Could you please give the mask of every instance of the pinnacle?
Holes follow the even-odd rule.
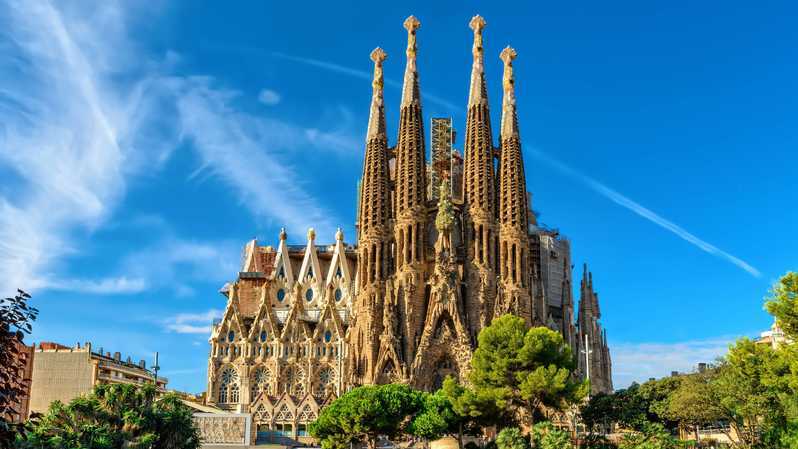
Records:
[[[518,56],[516,50],[509,46],[508,46],[503,49],[500,55],[500,59],[504,62],[505,65],[511,65],[512,61]]]
[[[387,54],[381,47],[377,47],[371,52],[370,57],[372,61],[379,65],[380,64],[386,59],[387,59]]]
[[[469,23],[470,29],[474,30],[475,34],[481,33],[481,30],[485,27],[487,23],[484,18],[479,15],[474,15]]]
[[[410,15],[404,22],[403,24],[404,28],[408,30],[409,33],[412,33],[419,28],[421,24],[419,20],[414,16]]]

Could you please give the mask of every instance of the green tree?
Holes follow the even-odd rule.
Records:
[[[441,389],[434,394],[422,393],[422,408],[412,419],[408,427],[408,432],[412,435],[430,440],[435,440],[447,435],[459,435],[461,428],[461,418],[454,409],[451,401]]]
[[[570,347],[564,342],[561,334],[544,327],[527,328],[523,319],[512,315],[505,315],[496,319],[479,333],[479,344],[473,356],[470,377],[475,397],[494,404],[497,409],[506,410],[509,417],[526,424],[534,424],[535,418],[545,408],[561,410],[585,396],[588,384],[575,381],[572,376],[575,363]]]
[[[716,375],[711,383],[714,400],[724,419],[728,421],[740,438],[742,447],[755,447],[763,443],[762,436],[773,437],[786,423],[779,390],[784,385],[778,381],[786,374],[786,366],[775,351],[768,345],[758,344],[745,338],[737,341],[718,366]]]
[[[697,442],[699,438],[698,426],[714,423],[723,418],[723,414],[718,403],[712,383],[715,376],[714,369],[703,372],[683,376],[677,389],[671,393],[664,415],[677,422],[683,427],[692,427]]]
[[[496,444],[498,449],[530,449],[529,441],[521,432],[517,427],[506,427],[499,432],[496,439]]]
[[[785,333],[794,340],[798,340],[798,272],[788,272],[773,286],[770,296],[766,298],[766,302],[765,306],[769,313],[775,317],[778,324]]]
[[[28,305],[30,295],[19,289],[16,296],[0,300],[0,448],[8,447],[11,443],[17,430],[16,420],[18,412],[19,398],[26,394],[28,381],[19,375],[25,370],[25,360],[19,356],[19,352],[24,345],[24,336],[31,333],[32,323],[38,317],[38,310]]]
[[[347,392],[322,410],[317,420],[310,425],[310,433],[321,442],[323,449],[339,449],[355,442],[364,442],[372,449],[376,447],[377,439],[380,435],[391,437],[406,431],[413,417],[423,409],[424,397],[422,393],[402,384],[361,386]]]
[[[531,434],[532,446],[536,449],[574,449],[568,432],[556,428],[549,422],[542,422],[535,425],[532,429]]]
[[[115,384],[97,386],[92,393],[76,398],[68,404],[55,401],[44,415],[28,422],[23,432],[17,436],[16,447],[24,449],[195,449],[200,447],[199,433],[192,420],[192,410],[183,404],[176,395],[170,393],[157,398],[155,386],[151,384],[140,386]]]
[[[680,442],[669,433],[661,423],[647,423],[637,431],[624,434],[619,443],[619,449],[676,449],[682,446]]]

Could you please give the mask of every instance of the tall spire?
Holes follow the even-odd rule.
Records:
[[[387,57],[384,51],[378,47],[371,54],[371,58],[375,65],[374,69],[373,92],[366,141],[366,149],[361,186],[358,242],[363,251],[381,252],[380,256],[387,257],[386,252],[376,250],[373,245],[381,247],[387,244],[389,230],[388,226],[391,212],[390,205],[389,178],[387,148],[387,139],[385,131],[385,117],[383,101],[383,76],[382,63]],[[361,272],[360,281],[362,285],[384,278],[387,265],[374,254],[361,254],[364,258],[359,265]]]
[[[379,46],[371,52],[371,59],[374,63],[374,74],[372,84],[373,90],[366,139],[367,144],[370,140],[381,137],[385,138],[385,123],[384,102],[383,89],[384,85],[383,68],[383,62],[388,56]]]
[[[481,16],[477,15],[471,19],[469,25],[474,33],[473,45],[472,47],[473,61],[470,86],[469,95],[469,106],[483,102],[487,104],[487,92],[484,74],[484,55],[482,31],[487,23]]]
[[[466,300],[466,306],[471,334],[473,339],[493,316],[495,303],[495,284],[497,263],[498,239],[496,224],[496,180],[494,176],[494,150],[483,62],[484,58],[482,31],[486,23],[482,17],[476,16],[470,20],[470,26],[474,33],[472,52],[473,58],[464,146],[465,151],[463,191],[466,233],[466,254],[468,265],[468,284],[470,288]]]
[[[513,137],[518,137],[518,125],[517,121],[515,91],[514,90],[515,82],[513,70],[513,61],[517,55],[516,51],[511,47],[507,46],[500,54],[500,59],[504,62],[503,85],[503,91],[504,95],[503,99],[502,108],[501,135],[502,139]]]
[[[406,264],[422,261],[425,244],[423,237],[424,222],[426,217],[426,166],[423,122],[416,64],[416,30],[420,27],[420,23],[414,16],[410,16],[403,22],[408,34],[407,58],[400,115],[399,133],[396,147],[395,214],[396,220],[395,229],[397,245],[396,268],[400,269]]]
[[[500,58],[504,62],[502,120],[500,141],[501,147],[499,171],[499,239],[500,275],[503,288],[502,303],[497,308],[496,314],[510,311],[538,324],[546,324],[546,313],[542,311],[535,311],[531,303],[531,285],[529,273],[528,202],[521,145],[516,121],[514,83],[512,62],[516,55],[515,50],[507,46],[501,53]]]
[[[415,17],[411,15],[404,22],[404,27],[408,33],[408,40],[406,52],[407,62],[404,76],[401,106],[404,107],[412,104],[416,104],[420,105],[420,93],[418,81],[418,76],[416,64],[416,55],[417,51],[416,40],[416,31],[421,25],[419,20]]]

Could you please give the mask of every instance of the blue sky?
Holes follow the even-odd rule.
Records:
[[[240,2],[233,6],[205,2],[61,2],[1,0],[0,13],[0,294],[9,295],[18,287],[30,290],[41,313],[32,339],[71,343],[89,340],[108,350],[148,359],[159,350],[162,369],[173,388],[196,392],[204,390],[209,321],[225,307],[217,288],[235,276],[243,244],[253,237],[275,245],[280,226],[288,228],[289,239],[300,243],[308,226],[316,226],[320,240],[331,240],[338,225],[351,240],[370,95],[370,50],[379,45],[386,49],[386,100],[389,134],[395,137],[406,36],[401,22],[411,13],[420,19],[418,63],[425,117],[451,116],[462,131],[471,59],[469,18],[477,12],[485,17],[486,68],[495,131],[499,121],[501,88],[500,50],[509,43],[519,52],[515,64],[518,106],[528,185],[542,222],[558,228],[572,240],[574,264],[589,262],[600,297],[614,361],[616,386],[690,367],[719,355],[736,336],[753,335],[771,326],[761,302],[773,280],[797,264],[795,181],[798,91],[796,7],[789,2],[532,2],[507,3],[441,2]]]

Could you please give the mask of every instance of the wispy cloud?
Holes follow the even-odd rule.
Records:
[[[165,329],[170,332],[184,334],[203,334],[210,335],[210,325],[214,319],[221,318],[223,311],[216,309],[211,309],[205,312],[195,313],[183,313],[170,317],[162,322]]]
[[[616,388],[625,388],[633,382],[643,383],[650,378],[659,378],[670,375],[671,371],[690,372],[696,369],[697,364],[703,362],[710,363],[726,353],[730,344],[734,342],[736,337],[716,337],[703,340],[695,340],[671,343],[610,343],[613,368],[613,380]]]
[[[260,220],[302,229],[312,224],[331,234],[338,223],[333,214],[295,181],[293,161],[283,155],[302,146],[353,154],[362,146],[354,133],[343,129],[323,130],[243,113],[232,102],[241,93],[218,86],[211,77],[175,76],[172,68],[180,62],[178,54],[148,55],[136,46],[129,35],[130,5],[113,2],[91,5],[80,2],[34,2],[10,0],[0,5],[0,44],[5,58],[0,65],[0,171],[9,184],[0,189],[0,276],[6,289],[72,288],[86,292],[133,292],[145,283],[134,278],[55,281],[63,256],[80,254],[79,237],[104,225],[124,198],[130,178],[157,170],[180,144],[187,143],[199,156],[203,172],[223,181]]]
[[[309,58],[289,55],[278,52],[271,53],[275,57],[318,68],[332,72],[348,76],[366,80],[372,80],[373,74],[367,71],[347,67],[336,63]],[[456,113],[464,109],[465,105],[459,106],[441,97],[425,91],[422,96],[422,98]],[[387,86],[398,89],[402,89],[402,83],[398,81],[386,78],[384,81]]]
[[[269,89],[262,89],[258,96],[258,100],[262,103],[270,106],[279,104],[281,100],[281,97],[279,93],[273,90]]]
[[[139,293],[146,290],[149,286],[147,280],[140,278],[129,278],[125,276],[119,277],[103,278],[98,280],[86,279],[78,279],[46,280],[38,287],[44,289],[89,294],[116,295],[117,294],[132,294]]]
[[[705,252],[727,261],[742,269],[757,278],[761,277],[761,272],[750,264],[739,258],[703,240],[676,224],[652,211],[613,189],[551,157],[537,149],[533,149],[529,152],[536,157],[552,166],[562,173],[578,181],[615,203],[629,210],[651,222],[663,228]]]

